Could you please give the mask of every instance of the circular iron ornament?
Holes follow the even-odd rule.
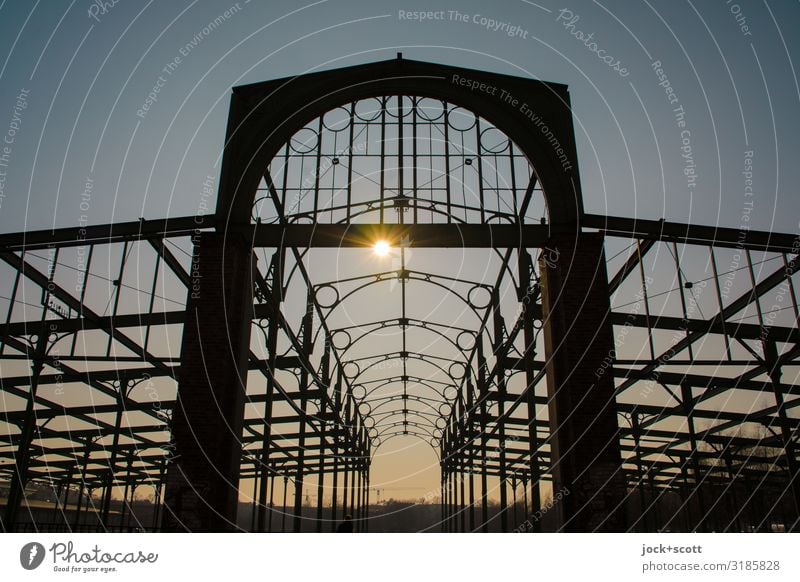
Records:
[[[452,407],[447,403],[443,403],[438,406],[439,413],[443,416],[447,416],[451,413],[452,409]]]
[[[458,390],[452,386],[447,386],[444,391],[444,398],[449,401],[455,400],[458,394]]]
[[[467,131],[475,127],[477,123],[477,116],[472,112],[460,107],[455,107],[447,112],[447,123],[451,129],[462,132]]]
[[[361,370],[359,365],[355,362],[349,362],[344,365],[343,371],[346,376],[351,379],[356,377],[360,374]],[[367,391],[364,389],[365,395]]]
[[[420,119],[431,122],[439,120],[444,116],[446,105],[444,101],[424,97],[416,100],[416,112]]]
[[[372,408],[370,404],[366,402],[361,402],[358,407],[359,411],[363,416],[367,417],[371,414],[372,410]]]
[[[352,341],[352,337],[347,330],[336,330],[332,335],[331,339],[333,346],[337,349],[342,350],[346,350],[351,345]]]
[[[392,118],[397,119],[400,117],[405,118],[410,115],[414,107],[414,104],[410,96],[401,96],[402,116],[399,115],[396,96],[388,96],[384,97],[385,109],[387,115]]]
[[[467,303],[474,309],[484,309],[488,307],[491,301],[491,294],[487,288],[477,285],[470,289],[467,296]]]
[[[510,146],[510,139],[505,134],[495,127],[491,126],[481,131],[479,142],[481,150],[484,152],[492,154],[498,154],[507,151]]]
[[[463,363],[458,362],[454,362],[449,365],[448,372],[451,378],[456,379],[462,379],[466,373],[466,368]]]
[[[355,118],[360,121],[367,122],[371,122],[376,120],[380,117],[382,110],[382,103],[380,99],[376,98],[370,98],[356,101],[354,109]]]
[[[350,112],[342,106],[325,113],[322,120],[323,126],[326,129],[333,132],[339,132],[349,128],[351,119]]]
[[[442,417],[438,417],[435,422],[435,424],[436,428],[440,429],[444,429],[447,425],[447,421]]]
[[[459,349],[466,351],[471,350],[475,345],[475,337],[473,333],[468,331],[461,331],[458,335],[456,339],[456,344]]]
[[[332,307],[338,303],[340,298],[338,289],[332,285],[326,284],[319,287],[315,290],[315,298],[320,307],[328,309]]]
[[[365,387],[360,384],[352,386],[352,391],[353,397],[357,400],[363,400],[366,396],[367,392]],[[345,364],[345,370],[350,364],[351,365],[355,366],[357,370],[356,375],[360,370],[355,362],[350,362]],[[345,371],[345,375],[349,375],[346,370]]]
[[[319,134],[309,127],[305,127],[298,130],[289,141],[289,145],[292,151],[299,154],[306,154],[315,150],[319,143]]]

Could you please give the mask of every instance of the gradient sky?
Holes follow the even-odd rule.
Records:
[[[794,233],[800,230],[800,134],[800,90],[793,62],[800,62],[800,36],[792,33],[800,20],[800,4],[794,1],[763,2],[589,1],[416,2],[323,0],[315,3],[204,0],[167,2],[122,0],[102,14],[90,0],[3,0],[0,5],[0,133],[11,138],[5,166],[1,166],[0,232],[76,225],[84,214],[89,224],[196,214],[204,180],[218,175],[231,86],[392,58],[401,50],[405,57],[568,84],[571,93],[586,212],[740,227],[747,211],[750,227]],[[420,497],[439,477],[431,449],[420,466],[420,452],[397,453],[380,474],[403,476],[426,465],[431,475],[410,485],[420,490],[399,496]],[[578,30],[618,62],[625,75],[606,64],[578,37]],[[743,169],[747,152],[752,152],[754,197],[745,198]],[[693,188],[687,182],[682,138],[688,138],[697,179]],[[441,19],[419,22],[399,14],[421,10],[440,11]],[[659,62],[678,101],[671,105],[654,63]],[[137,115],[153,88],[160,83],[157,99],[143,115]],[[231,13],[208,35],[202,29],[229,9]],[[87,210],[80,205],[87,181],[91,183],[91,203]],[[494,31],[480,24],[482,16],[506,25]],[[685,127],[678,127],[674,108],[683,107]],[[178,56],[181,60],[168,74],[162,71]]]

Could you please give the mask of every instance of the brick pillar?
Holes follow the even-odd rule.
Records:
[[[163,531],[187,531],[216,532],[233,530],[236,521],[244,399],[248,360],[250,324],[252,316],[252,276],[255,260],[250,248],[242,239],[215,233],[196,234],[182,343],[178,399],[173,415],[171,457],[167,471],[162,527]]]
[[[624,514],[621,506],[625,496],[625,484],[621,468],[621,457],[612,372],[605,359],[613,357],[613,334],[609,316],[610,307],[602,234],[558,235],[552,239],[540,258],[544,326],[554,491],[554,498],[560,499],[556,506],[562,517],[562,532],[625,531]]]

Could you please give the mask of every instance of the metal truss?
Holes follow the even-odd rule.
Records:
[[[409,434],[430,444],[440,463],[443,531],[540,530],[542,510],[553,497],[551,447],[540,272],[553,250],[547,242],[562,227],[552,224],[536,173],[521,149],[488,120],[450,102],[416,95],[392,94],[351,101],[315,118],[293,134],[264,170],[249,224],[240,227],[257,256],[240,469],[240,491],[253,510],[243,530],[268,531],[291,529],[326,532],[348,513],[363,532],[369,528],[370,468],[376,449],[389,440]],[[596,375],[613,377],[630,522],[638,530],[740,530],[797,527],[800,486],[797,476],[798,417],[798,238],[792,235],[583,214],[579,229],[603,234],[615,348]],[[193,247],[201,234],[221,228],[221,215],[0,235],[3,322],[0,337],[0,474],[8,487],[4,530],[158,530],[167,468],[175,457],[170,430],[181,374],[181,336],[192,291]],[[389,241],[398,254],[390,268],[352,270],[330,279],[331,269],[315,269],[315,248],[337,249],[344,262],[379,238]],[[449,248],[484,249],[484,269],[418,269],[409,254]],[[151,490],[154,509],[145,522],[132,508],[137,491]],[[445,298],[458,311],[419,310],[428,293]],[[52,492],[46,509],[34,504],[33,490]],[[315,487],[316,505],[303,501]]]

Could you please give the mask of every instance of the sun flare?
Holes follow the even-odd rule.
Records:
[[[391,246],[387,241],[383,240],[379,240],[374,244],[373,249],[375,254],[380,257],[384,257],[388,256],[391,250]]]

